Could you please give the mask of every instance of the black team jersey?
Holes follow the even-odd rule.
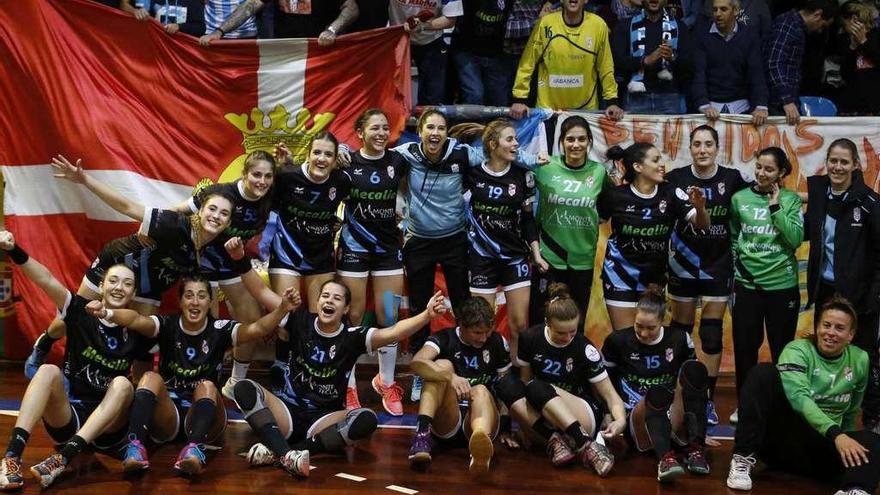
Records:
[[[181,315],[151,316],[156,325],[160,356],[159,371],[168,389],[182,399],[191,400],[196,385],[203,380],[209,380],[218,385],[225,353],[234,343],[240,323],[233,320],[217,320],[209,315],[204,327],[200,331],[191,333],[183,329]]]
[[[350,167],[346,170],[351,179],[351,189],[345,207],[345,222],[342,228],[341,239],[349,249],[356,252],[385,253],[394,253],[402,247],[402,233],[398,225],[396,210],[396,201],[401,179],[408,175],[408,162],[398,153],[388,149],[381,158],[366,158],[358,151],[353,154]]]
[[[133,359],[146,360],[150,358],[149,351],[155,342],[138,333],[104,320],[99,319],[88,314],[84,307],[91,301],[69,292],[65,306],[59,309],[61,318],[68,327],[63,372],[70,382],[70,391],[74,399],[99,402],[105,394],[111,382],[116,376],[128,376]]]
[[[554,385],[582,398],[593,398],[587,384],[599,382],[608,377],[600,351],[582,334],[578,333],[568,345],[560,347],[550,342],[548,331],[544,325],[535,325],[520,335],[518,353],[517,357],[520,365],[527,365],[531,367],[533,377]]]
[[[606,338],[602,351],[606,365],[613,379],[615,386],[628,409],[633,408],[645,395],[649,387],[656,385],[663,386],[671,391],[675,389],[680,368],[685,361],[696,359],[693,341],[688,333],[680,329],[670,328],[663,328],[657,341],[647,345],[639,341],[632,326],[622,330],[613,332]]]
[[[324,259],[332,250],[336,224],[339,220],[336,214],[341,201],[348,197],[351,186],[351,179],[347,172],[336,170],[331,171],[326,180],[320,184],[313,182],[306,172],[307,164],[297,167],[287,167],[276,175],[273,209],[279,216],[282,228],[276,234],[273,242],[276,246],[272,254],[282,253],[281,245],[285,245],[305,260]],[[289,264],[297,265],[300,263],[284,260]]]
[[[611,219],[611,234],[607,243],[603,273],[617,287],[637,291],[645,290],[647,283],[662,280],[668,261],[668,247],[672,229],[678,219],[686,220],[697,213],[688,201],[686,192],[665,182],[658,185],[653,195],[645,196],[640,194],[631,185],[622,185],[604,190],[599,197],[598,210],[601,219]]]
[[[709,178],[699,178],[695,174],[692,166],[678,168],[666,174],[666,180],[672,185],[686,191],[688,187],[695,186],[702,189],[706,198],[706,207],[711,219],[710,227],[704,230],[696,229],[684,219],[677,220],[671,239],[671,248],[669,258],[669,274],[685,283],[689,280],[711,280],[726,282],[732,277],[732,265],[731,242],[729,230],[731,197],[739,190],[746,188],[749,184],[736,169],[718,166],[715,174]]]
[[[279,397],[293,405],[306,409],[332,411],[344,409],[349,373],[360,355],[373,352],[369,344],[371,334],[375,329],[364,327],[346,327],[343,323],[330,335],[320,333],[317,328],[317,316],[303,307],[288,315],[283,325],[289,333],[289,340],[285,342],[279,340],[276,355],[287,363],[286,381]]]
[[[492,333],[482,347],[478,348],[470,346],[461,340],[459,327],[442,330],[431,335],[425,345],[433,348],[439,353],[436,359],[448,359],[453,365],[455,374],[468,380],[471,386],[482,384],[488,386],[492,385],[498,376],[508,371],[511,367],[509,346],[503,336],[496,332]]]
[[[483,257],[506,260],[515,260],[527,257],[529,252],[523,233],[523,205],[533,202],[535,191],[535,182],[532,172],[509,165],[505,171],[498,173],[491,171],[484,161],[480,166],[469,168],[465,174],[464,187],[470,194],[467,209],[469,238],[472,251]],[[528,219],[533,222],[533,218],[529,214]]]
[[[230,225],[223,233],[227,238],[240,237],[244,243],[259,233],[266,224],[271,203],[271,194],[266,195],[256,201],[252,201],[245,198],[243,191],[244,186],[241,180],[233,182],[213,184],[201,190],[189,200],[189,205],[192,212],[196,213],[202,206],[207,197],[215,193],[221,193],[229,197],[234,198],[234,202]]]

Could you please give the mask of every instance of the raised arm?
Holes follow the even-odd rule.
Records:
[[[49,296],[57,308],[63,308],[67,301],[70,293],[48,270],[47,268],[36,260],[29,257],[27,253],[15,244],[13,233],[3,230],[0,233],[0,249],[7,251],[11,260],[20,267],[23,273]]]
[[[61,154],[52,158],[51,164],[54,170],[54,177],[68,180],[74,183],[83,185],[114,210],[137,221],[143,220],[145,208],[143,204],[123,195],[111,187],[96,180],[85,173],[81,166],[82,160],[78,158],[74,165]]]
[[[405,319],[388,328],[378,329],[371,334],[370,349],[378,349],[387,345],[398,342],[413,334],[426,325],[435,317],[446,312],[446,307],[442,293],[438,290],[429,301],[427,305],[427,309],[413,317]]]
[[[244,324],[239,327],[237,333],[236,345],[260,339],[269,335],[279,326],[281,321],[291,312],[297,309],[302,303],[301,297],[298,290],[292,287],[288,287],[280,298],[280,302],[275,309],[255,322],[248,324]],[[254,273],[252,269],[249,273]]]
[[[120,326],[125,327],[149,338],[153,338],[158,334],[159,328],[156,320],[150,317],[142,315],[134,310],[126,309],[117,309],[113,310],[105,308],[102,301],[98,300],[93,300],[88,303],[85,308],[88,313],[94,317],[110,321]]]

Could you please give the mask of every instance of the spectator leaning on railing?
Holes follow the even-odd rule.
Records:
[[[822,32],[832,24],[837,10],[837,0],[807,0],[803,8],[799,10],[791,10],[778,16],[773,22],[769,42],[764,49],[768,73],[770,92],[770,112],[775,115],[785,115],[788,123],[793,126],[800,120],[799,101],[799,87],[801,82],[807,34]]]
[[[120,0],[119,9],[130,13],[139,20],[143,21],[153,18],[159,21],[164,27],[165,31],[169,34],[181,32],[195,36],[202,36],[205,32],[205,11],[201,0],[176,0],[172,3],[167,1],[135,0]]]
[[[623,117],[623,111],[617,104],[618,94],[607,26],[601,18],[583,10],[584,0],[569,0],[563,3],[561,11],[550,13],[541,18],[533,30],[520,62],[512,93],[514,103],[511,108],[511,117],[520,118],[527,114],[528,108],[525,104],[528,98],[534,71],[538,70],[537,107],[558,110],[595,110],[599,108],[601,87],[601,96],[607,106],[605,112],[608,117],[617,120]]]
[[[708,119],[715,120],[723,113],[742,114],[751,112],[754,124],[759,126],[766,123],[768,95],[761,53],[760,40],[756,30],[747,27],[736,20],[740,9],[740,0],[714,0],[714,22],[708,27],[701,25],[697,27],[694,55],[694,73],[692,87],[693,102]]]

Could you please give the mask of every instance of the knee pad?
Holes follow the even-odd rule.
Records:
[[[512,373],[505,376],[494,385],[494,390],[497,397],[509,408],[518,400],[526,397],[526,385],[517,377]]]
[[[682,395],[695,394],[705,395],[709,385],[709,378],[707,369],[704,364],[696,360],[688,360],[683,363],[679,372],[679,382],[682,386]]]
[[[549,401],[558,396],[558,394],[552,385],[540,380],[534,379],[526,385],[525,395],[528,402],[539,411],[542,411],[543,409]]]
[[[233,391],[234,395],[234,400],[246,419],[256,412],[265,408],[264,398],[262,388],[249,379],[244,379],[235,384]]]
[[[673,403],[674,397],[673,392],[662,386],[654,385],[649,388],[645,394],[646,412],[649,415],[661,413],[665,415]]]
[[[679,329],[689,334],[692,334],[694,325],[692,324],[688,324],[673,320],[672,320],[670,324],[670,329]]]
[[[699,334],[701,341],[701,348],[704,353],[709,354],[720,354],[723,349],[723,321],[720,319],[704,319],[700,320]]]

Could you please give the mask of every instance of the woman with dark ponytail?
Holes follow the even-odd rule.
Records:
[[[735,279],[732,309],[733,336],[737,390],[739,392],[749,372],[758,363],[758,351],[763,342],[765,326],[773,363],[777,361],[785,345],[793,339],[796,331],[800,307],[799,272],[795,252],[802,242],[804,230],[800,196],[781,185],[782,180],[792,172],[792,166],[783,150],[777,147],[770,147],[759,151],[755,165],[755,185],[734,194],[731,205],[732,213],[730,231],[733,246]]]
[[[699,187],[689,187],[686,191],[665,182],[665,167],[659,150],[650,143],[636,143],[625,149],[615,145],[607,150],[607,158],[623,165],[625,184],[609,189],[600,196],[598,210],[600,217],[611,221],[611,231],[603,264],[602,277],[606,305],[613,329],[618,330],[631,326],[640,294],[652,283],[665,286],[669,243],[673,227],[678,220],[685,220],[700,229],[707,228],[710,224],[705,195]]]
[[[662,326],[666,311],[664,289],[651,283],[639,298],[632,327],[613,333],[606,338],[602,351],[609,373],[629,412],[629,440],[641,452],[653,449],[658,460],[657,477],[660,482],[669,481],[685,472],[678,459],[679,450],[683,455],[686,467],[691,473],[703,475],[710,473],[704,450],[707,423],[706,408],[709,379],[705,365],[697,361],[693,343],[689,334],[680,328]]]
[[[624,405],[610,381],[600,352],[584,335],[579,327],[580,311],[565,284],[553,283],[549,288],[550,298],[545,307],[546,321],[532,327],[520,336],[517,362],[520,367],[520,378],[509,375],[499,381],[495,388],[496,394],[508,407],[513,418],[530,434],[534,434],[547,444],[547,452],[553,464],[558,466],[570,463],[576,459],[586,467],[591,468],[601,476],[606,476],[614,465],[614,457],[604,445],[604,441],[622,433],[627,425]],[[602,410],[611,412],[613,419],[600,433]]]

